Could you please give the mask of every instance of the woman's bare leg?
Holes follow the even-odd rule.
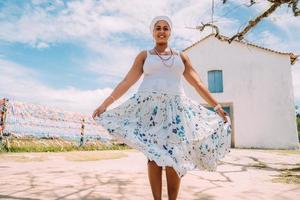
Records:
[[[161,200],[162,192],[162,167],[159,166],[153,161],[148,160],[148,175],[154,200]]]
[[[177,198],[180,186],[180,182],[181,180],[179,176],[178,176],[176,172],[173,168],[174,167],[168,167],[167,165],[166,170],[166,174],[167,184],[168,194],[169,200],[176,200],[176,198]]]

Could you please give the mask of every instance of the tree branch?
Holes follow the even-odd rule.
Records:
[[[300,11],[298,7],[297,8],[299,0],[295,0],[293,1],[292,2],[292,9],[295,17],[300,16]]]
[[[230,38],[228,41],[230,44],[234,39],[238,38],[238,40],[242,40],[243,39],[245,34],[246,34],[262,20],[262,19],[267,17],[272,13],[279,7],[283,4],[288,4],[289,7],[291,7],[295,17],[300,16],[300,9],[298,8],[298,4],[299,0],[267,0],[271,3],[272,3],[270,7],[260,15],[255,18],[254,20],[250,20],[248,23],[248,24],[244,29],[243,31],[239,32]],[[250,5],[246,5],[249,7],[256,3],[255,0],[250,0]],[[226,2],[227,4],[227,0],[222,0],[224,5]]]
[[[259,23],[262,19],[267,17],[272,13],[279,7],[280,7],[281,3],[273,3],[269,9],[268,9],[263,13],[254,19],[249,21],[247,26],[245,27],[243,31],[240,32],[233,36],[228,40],[230,44],[235,38],[239,38],[237,39],[241,40],[243,39],[245,34],[251,30],[249,29],[251,29]]]
[[[215,29],[216,33],[215,36],[217,37],[219,34],[219,29],[216,25],[209,23],[203,24],[202,22],[202,26],[196,26],[196,29],[200,29],[198,30],[203,31],[205,27],[213,27],[211,28]]]

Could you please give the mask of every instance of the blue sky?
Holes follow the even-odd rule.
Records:
[[[174,33],[170,41],[171,46],[181,50],[197,41],[208,34],[208,31],[201,32],[185,27],[194,27],[202,22],[209,22],[211,18],[211,0],[191,0],[183,1],[175,0],[163,1],[155,0],[151,1],[135,0],[120,1],[114,0],[92,0],[70,1],[55,0],[51,1],[39,0],[0,0],[0,97],[7,97],[14,100],[37,103],[56,107],[67,110],[89,113],[106,98],[128,71],[136,55],[140,50],[153,48],[153,42],[148,28],[151,20],[154,16],[163,14],[170,16],[174,23]],[[246,38],[250,42],[280,51],[300,54],[300,20],[292,16],[291,10],[283,6],[249,33]],[[225,6],[221,1],[215,1],[215,9],[214,18],[223,35],[230,36],[237,32],[239,28],[247,23],[247,21],[258,14],[269,5],[267,1],[259,1],[250,8],[246,7],[248,0],[229,1]],[[300,106],[300,66],[298,62],[292,68],[295,102]],[[129,97],[137,88],[139,81],[121,98],[116,102],[115,106]]]

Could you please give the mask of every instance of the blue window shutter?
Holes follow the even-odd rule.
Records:
[[[214,71],[209,71],[208,74],[208,88],[210,92],[214,92],[215,90],[215,82]]]
[[[223,86],[222,71],[220,70],[216,71],[215,72],[215,80],[216,88],[216,92],[223,92]]]
[[[223,92],[223,83],[222,70],[210,70],[212,71],[208,71],[208,88],[211,93]]]

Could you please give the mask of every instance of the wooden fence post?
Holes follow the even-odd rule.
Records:
[[[82,122],[81,125],[81,129],[80,136],[81,134],[80,141],[80,145],[78,146],[82,146],[84,143],[84,132],[85,124],[84,126],[85,121],[84,117],[81,121]]]
[[[3,134],[5,126],[5,121],[6,117],[7,107],[6,108],[8,100],[9,99],[4,98],[0,100],[0,108],[1,106],[0,115],[0,143],[2,146],[3,138]]]

